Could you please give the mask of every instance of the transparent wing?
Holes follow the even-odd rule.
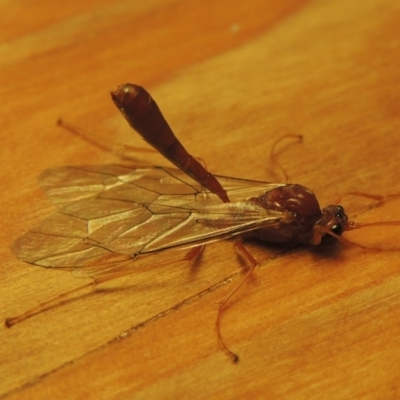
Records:
[[[133,168],[120,165],[101,165],[97,166],[65,167],[45,171],[40,177],[40,185],[60,210],[15,241],[13,251],[19,259],[37,265],[48,267],[81,267],[108,260],[111,254],[113,262],[176,247],[188,247],[234,236],[241,233],[277,223],[283,218],[288,219],[288,215],[261,208],[246,200],[283,185],[225,177],[217,177],[231,199],[232,203],[222,203],[216,195],[207,192],[196,182],[179,170],[159,167],[147,167]]]

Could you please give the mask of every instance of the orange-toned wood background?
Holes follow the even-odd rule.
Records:
[[[104,138],[141,146],[141,139],[131,131],[111,102],[107,91],[128,80],[143,85],[152,93],[180,138],[193,153],[205,159],[211,172],[259,180],[280,179],[269,169],[268,152],[274,140],[284,133],[304,133],[304,145],[288,147],[279,157],[292,180],[314,189],[323,204],[352,189],[377,193],[399,193],[400,139],[400,4],[392,0],[350,1],[346,0],[222,1],[151,0],[146,2],[109,0],[56,2],[23,0],[1,3],[0,87],[1,97],[1,216],[0,317],[15,315],[45,299],[82,283],[68,273],[30,266],[14,258],[9,248],[14,240],[54,209],[37,186],[36,178],[43,169],[56,166],[117,162],[116,155],[102,152],[55,126],[56,119],[61,116]],[[262,264],[238,294],[222,320],[226,341],[242,358],[234,367],[218,348],[214,324],[218,301],[239,280],[240,268],[231,241],[211,244],[196,266],[182,264],[145,270],[114,283],[117,290],[98,291],[42,314],[8,330],[0,328],[0,397],[8,399],[215,398],[322,399],[400,399],[400,269],[398,252],[376,252],[339,244],[328,249],[299,248],[285,253],[284,249],[249,243],[249,248]],[[347,197],[343,201],[351,216],[363,221],[400,220],[399,197],[371,210],[370,202]],[[398,246],[398,229],[380,228],[359,231],[359,241]],[[159,155],[145,155],[149,164],[168,164]]]

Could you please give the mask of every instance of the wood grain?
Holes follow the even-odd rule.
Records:
[[[390,0],[372,0],[361,4],[345,0],[285,1],[179,1],[175,0],[70,2],[61,5],[45,0],[39,3],[27,0],[1,3],[0,86],[2,97],[2,172],[0,177],[2,202],[0,317],[15,315],[45,299],[83,283],[68,273],[30,266],[15,259],[10,250],[13,241],[55,209],[37,187],[36,177],[47,167],[117,162],[116,155],[105,153],[54,126],[60,116],[105,139],[141,146],[140,138],[131,132],[106,93],[125,81],[141,84],[150,91],[179,137],[192,152],[206,160],[209,169],[218,174],[263,180],[282,179],[270,170],[267,154],[274,140],[284,133],[303,133],[304,145],[287,147],[279,156],[292,181],[313,189],[323,205],[349,190],[388,194],[400,193],[398,174],[400,163],[400,24],[400,5]],[[155,257],[150,268],[139,268],[137,273],[8,329],[0,329],[0,396],[7,399],[216,398],[321,399],[398,399],[400,395],[400,330],[399,326],[400,286],[399,252],[380,252],[340,245],[322,249],[274,247],[251,243],[247,247],[262,264],[233,300],[222,321],[226,342],[242,357],[234,367],[218,347],[214,324],[218,302],[238,280],[242,269],[230,241],[211,244],[196,265],[179,264],[160,268]],[[399,220],[399,198],[393,197],[376,209],[368,201],[346,197],[342,201],[351,217],[361,221]],[[356,237],[359,242],[398,247],[398,228],[361,229]],[[158,154],[141,153],[137,158],[150,164],[167,164]]]

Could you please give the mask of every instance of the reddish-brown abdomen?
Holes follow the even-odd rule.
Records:
[[[145,89],[137,85],[128,83],[119,86],[116,91],[110,93],[115,104],[124,116],[128,122],[146,141],[179,168],[202,185],[205,188],[219,196],[222,201],[229,202],[229,199],[224,189],[213,175],[204,168],[194,157],[190,155],[176,137],[165,119],[156,103]]]
[[[174,143],[176,139],[171,129],[163,116],[156,103],[147,92],[146,90],[139,86],[131,84],[127,84],[119,86],[117,91],[110,93],[114,102],[123,114],[131,126],[148,142],[163,154]]]

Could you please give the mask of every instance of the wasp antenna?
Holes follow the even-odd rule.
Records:
[[[380,226],[400,226],[400,221],[382,221],[367,223],[362,223],[354,221],[347,221],[343,230],[348,231],[364,228]],[[387,248],[383,246],[382,247],[365,245],[352,241],[347,238],[342,237],[338,237],[339,241],[340,240],[367,250],[386,251],[399,251],[399,248]],[[337,235],[327,232],[328,233],[336,237]]]
[[[379,195],[368,193],[360,192],[356,191],[358,192],[350,192],[344,193],[338,196],[332,204],[336,205],[340,203],[344,197],[349,195],[354,196],[366,198],[377,201],[378,205],[384,202],[388,196]]]
[[[400,226],[400,221],[382,221],[367,223],[361,223],[353,221],[348,221],[345,226],[345,230],[348,231],[367,227],[376,226]]]

